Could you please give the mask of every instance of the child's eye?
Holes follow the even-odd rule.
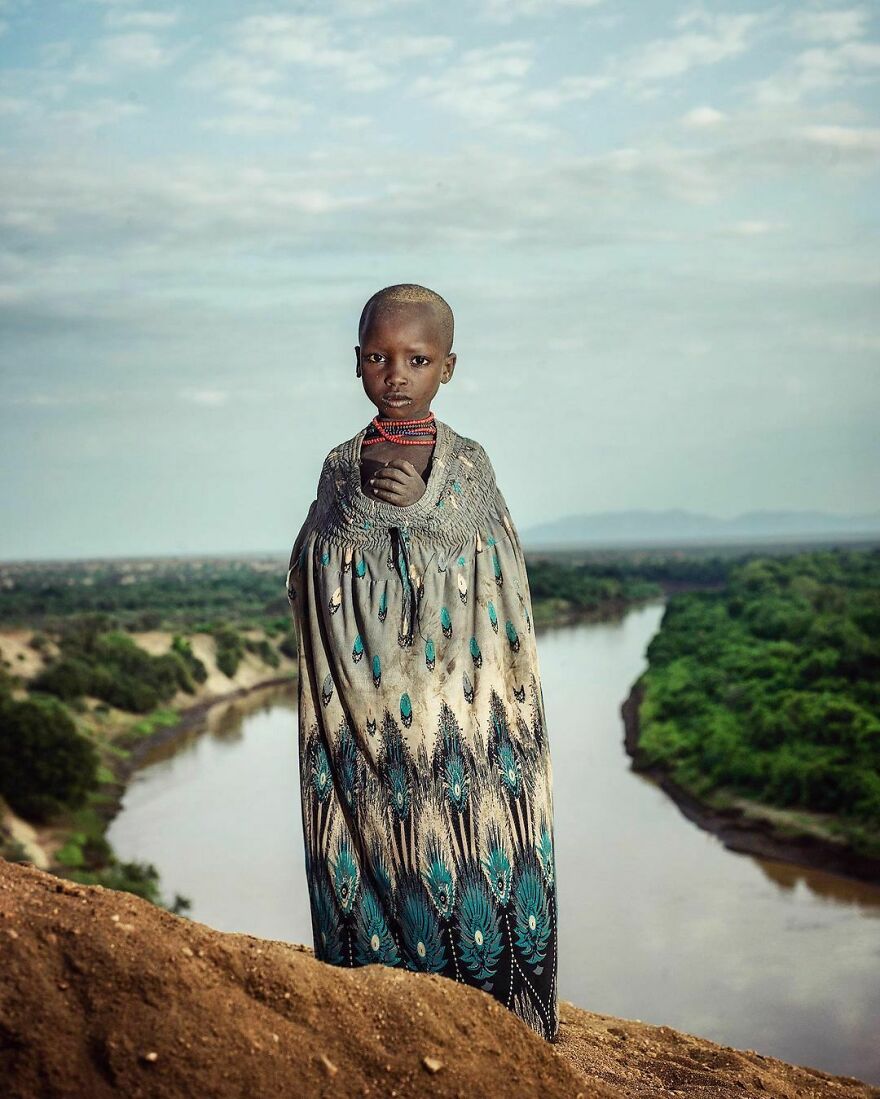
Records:
[[[414,360],[414,365],[418,366],[423,365],[427,365],[430,361],[424,356],[415,356],[413,362]],[[420,362],[416,360],[422,360]]]
[[[377,362],[382,360],[383,356],[379,353],[374,352],[367,355],[366,357],[366,361],[371,362]]]

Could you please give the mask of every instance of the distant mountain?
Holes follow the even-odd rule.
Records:
[[[776,539],[880,536],[880,512],[848,515],[835,515],[817,511],[751,511],[727,520],[679,509],[654,511],[641,509],[567,516],[520,531],[523,544],[528,547],[675,543],[694,542],[734,542]]]

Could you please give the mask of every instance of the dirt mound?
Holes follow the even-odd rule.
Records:
[[[365,1095],[380,1096],[528,1096],[611,1099],[627,1096],[827,1096],[880,1098],[880,1089],[722,1046],[671,1030],[590,1013],[562,1002],[560,1043],[549,1045],[486,993],[439,977],[377,966],[344,971],[316,961],[310,948],[238,934],[224,934],[158,908],[131,895],[67,882],[31,866],[0,861],[0,1077],[6,1099],[101,1099],[105,1096],[188,1097]]]

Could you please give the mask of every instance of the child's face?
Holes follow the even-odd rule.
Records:
[[[355,347],[358,376],[362,377],[364,391],[383,417],[395,419],[410,419],[426,416],[430,410],[430,404],[440,385],[451,379],[456,359],[454,352],[447,353],[442,328],[430,303],[398,303],[370,316],[362,336],[362,343]]]

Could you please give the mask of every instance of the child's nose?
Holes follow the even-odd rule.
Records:
[[[405,380],[406,375],[405,366],[405,358],[394,358],[389,361],[388,378],[400,381]]]

